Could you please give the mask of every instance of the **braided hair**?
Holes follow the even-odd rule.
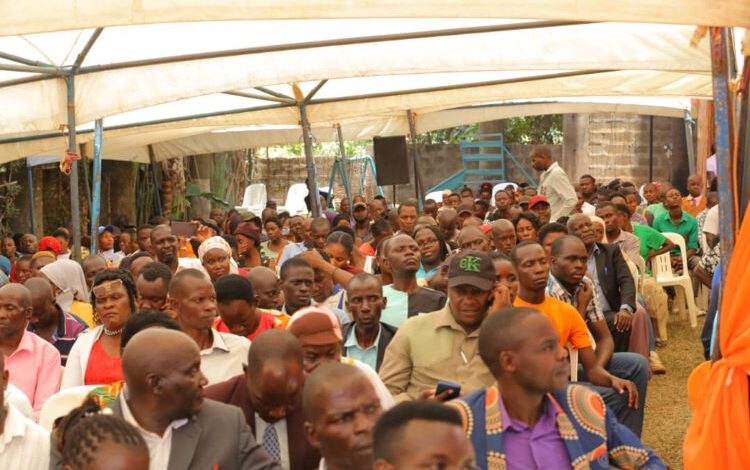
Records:
[[[104,412],[93,397],[88,396],[82,405],[74,409],[67,415],[61,418],[54,428],[54,440],[56,449],[61,459],[61,464],[76,469],[84,468],[97,457],[97,453],[104,444],[113,443],[127,447],[137,452],[149,453],[148,448],[142,436],[136,428],[119,417]]]

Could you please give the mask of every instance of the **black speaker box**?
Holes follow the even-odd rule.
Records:
[[[409,167],[407,157],[407,145],[405,136],[396,136],[392,137],[373,137],[374,156],[377,174],[377,184],[383,186],[401,184],[407,184],[410,182],[409,173]]]

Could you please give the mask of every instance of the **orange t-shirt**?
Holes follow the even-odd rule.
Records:
[[[553,298],[547,295],[541,304],[533,304],[525,301],[517,296],[513,303],[513,307],[526,307],[538,310],[543,313],[552,321],[560,336],[560,344],[564,346],[569,343],[576,349],[580,349],[593,346],[585,323],[582,317],[574,307],[566,303]]]

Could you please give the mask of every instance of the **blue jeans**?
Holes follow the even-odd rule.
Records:
[[[614,353],[607,368],[609,373],[619,378],[632,381],[638,390],[639,397],[637,410],[628,406],[628,392],[620,394],[611,387],[603,387],[595,385],[589,383],[585,384],[601,395],[605,403],[612,411],[620,422],[640,438],[643,424],[649,369],[648,360],[640,354],[624,352],[620,353]],[[579,381],[585,382],[586,378],[584,368],[579,365]]]

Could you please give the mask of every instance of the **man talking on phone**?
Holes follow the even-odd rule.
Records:
[[[441,393],[435,394],[438,382],[450,382],[459,386],[461,395],[489,386],[494,379],[478,354],[478,330],[488,313],[510,305],[509,296],[496,285],[496,274],[490,256],[484,252],[470,250],[451,257],[448,273],[448,301],[444,308],[437,311],[408,318],[399,329],[386,350],[380,370],[380,377],[397,402],[423,398],[432,398],[443,401],[455,397],[455,387],[441,388]]]

